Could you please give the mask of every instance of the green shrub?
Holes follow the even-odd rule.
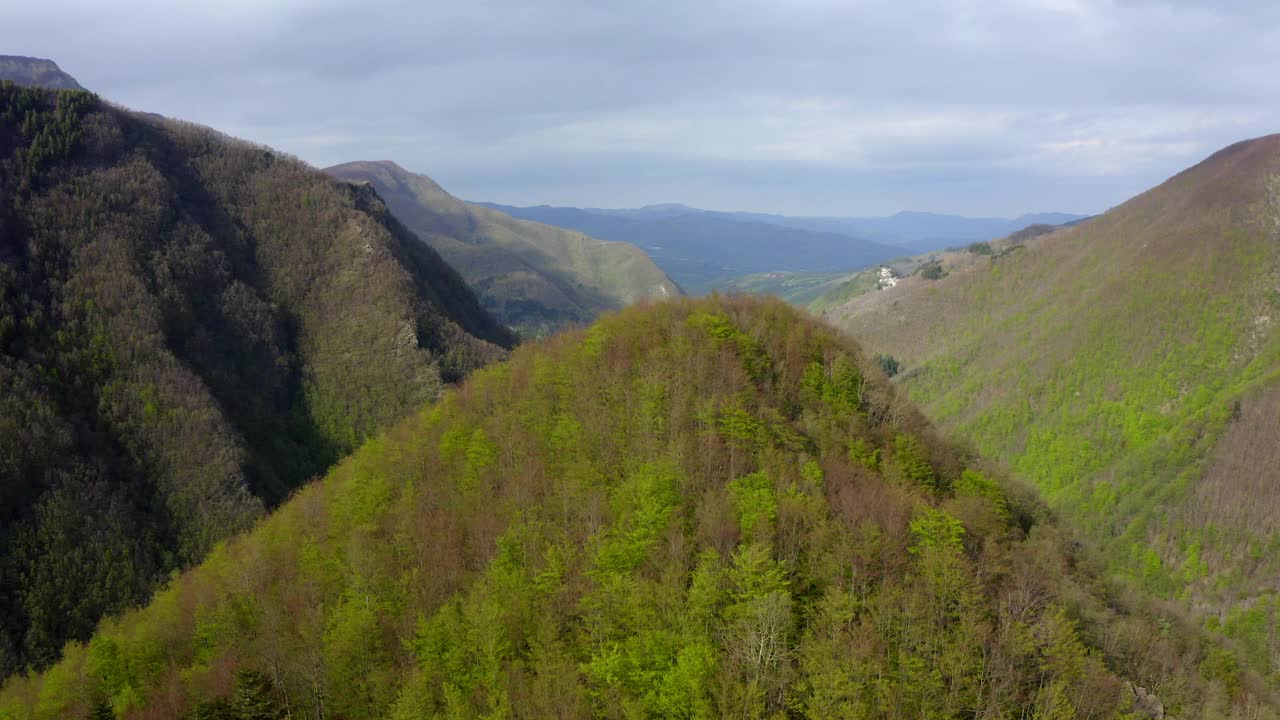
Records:
[[[902,479],[920,486],[937,489],[939,480],[930,462],[924,445],[917,437],[907,434],[900,434],[894,437],[893,446],[893,464]]]
[[[924,264],[920,268],[917,272],[923,278],[927,280],[934,281],[938,280],[944,277],[948,274],[944,269],[940,261],[935,260]]]
[[[960,521],[941,510],[926,507],[910,523],[910,530],[913,541],[909,551],[917,554],[933,549],[951,552],[958,552],[963,549],[964,528]]]
[[[900,369],[899,361],[891,355],[887,354],[877,354],[874,361],[880,366],[887,376],[892,378],[899,373]]]

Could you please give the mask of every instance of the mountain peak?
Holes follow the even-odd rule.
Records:
[[[322,170],[327,174],[350,181],[358,181],[373,182],[375,177],[379,181],[388,185],[412,186],[415,192],[426,193],[448,193],[439,184],[427,175],[410,171],[392,160],[377,160],[375,161],[354,161],[329,167]]]
[[[1215,152],[1199,163],[1179,173],[1175,178],[1192,175],[1201,175],[1206,178],[1221,178],[1226,179],[1231,176],[1256,177],[1258,173],[1270,171],[1280,154],[1280,134],[1272,134],[1234,143]]]
[[[1230,157],[1253,152],[1260,152],[1273,154],[1280,153],[1280,132],[1236,142],[1223,148],[1209,156],[1203,163],[1210,163],[1223,160]]]
[[[350,164],[364,164],[382,167],[392,171],[403,172],[407,172],[407,170],[394,161],[386,159],[381,160],[367,161],[357,161]]]
[[[80,90],[84,89],[73,77],[61,70],[55,62],[48,59],[19,56],[0,55],[0,81],[8,80],[22,85],[61,90]]]

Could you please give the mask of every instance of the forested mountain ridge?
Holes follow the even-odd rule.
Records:
[[[933,280],[919,275],[827,310],[828,317],[863,340],[868,350],[893,355],[902,365],[901,384],[933,419],[1038,486],[1049,501],[1101,543],[1114,568],[1148,587],[1198,608],[1211,623],[1246,641],[1254,664],[1269,674],[1280,673],[1280,600],[1274,591],[1280,572],[1280,455],[1280,333],[1280,134],[1234,144],[1100,217],[980,256],[964,253],[939,264]]]
[[[1089,551],[1053,522],[1030,495],[1004,483],[970,453],[941,440],[851,341],[779,302],[739,298],[659,303],[607,315],[592,327],[518,349],[510,360],[475,373],[459,388],[368,444],[245,534],[219,546],[201,566],[174,578],[149,606],[103,623],[91,643],[69,646],[63,661],[44,675],[11,679],[0,691],[0,716],[8,720],[91,717],[144,718],[779,718],[1275,718],[1274,699],[1223,645],[1168,613],[1099,579]]]
[[[389,161],[349,163],[325,169],[331,175],[351,181],[371,183],[396,215],[463,275],[480,297],[486,308],[502,321],[526,335],[544,335],[569,325],[586,325],[602,311],[617,309],[644,298],[663,298],[682,294],[680,288],[639,248],[629,243],[598,240],[578,232],[515,218],[497,210],[459,201],[425,175],[411,173]]]
[[[171,571],[199,560],[221,538],[252,525],[262,512],[361,443],[365,437],[439,395],[444,384],[504,352],[514,338],[484,312],[456,272],[394,220],[373,191],[342,184],[297,161],[198,127],[114,109],[85,91],[44,91],[0,82],[0,675],[53,661],[67,639],[87,637],[101,616],[142,601]]]
[[[83,90],[81,86],[74,78],[63,71],[52,60],[19,56],[0,55],[0,81],[10,81],[20,85],[50,89]]]

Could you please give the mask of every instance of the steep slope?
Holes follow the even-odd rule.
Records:
[[[397,217],[445,257],[477,291],[488,310],[510,326],[528,335],[541,335],[563,327],[588,323],[602,311],[616,309],[644,298],[661,298],[681,294],[679,287],[638,248],[626,243],[600,241],[577,232],[516,219],[499,211],[459,201],[426,176],[410,173],[391,162],[354,162],[326,169],[329,174],[350,181],[372,183]]]
[[[841,234],[815,231],[678,206],[659,206],[631,213],[551,207],[522,208],[485,204],[517,217],[584,232],[597,237],[637,244],[650,254],[657,263],[689,292],[702,293],[728,286],[733,278],[748,274],[781,271],[817,271],[852,270],[905,254],[904,249]]]
[[[976,718],[1275,718],[1273,700],[1222,646],[1157,608],[1120,596],[1094,576],[1088,554],[1022,494],[1001,488],[970,456],[941,441],[850,342],[777,301],[736,300],[664,303],[607,316],[591,328],[518,350],[509,362],[475,373],[463,387],[363,448],[246,535],[219,547],[201,567],[176,578],[148,607],[105,623],[89,645],[71,647],[62,663],[43,676],[12,680],[0,692],[0,715],[12,720],[112,716],[122,718],[625,718]]]
[[[53,660],[66,639],[87,637],[101,615],[138,602],[173,569],[199,560],[217,540],[252,523],[263,511],[381,428],[439,394],[444,384],[501,353],[513,339],[483,311],[458,275],[393,219],[372,190],[353,188],[265,148],[227,139],[205,129],[120,111],[81,91],[53,92],[0,84],[0,675]]]
[[[0,55],[0,81],[10,81],[19,85],[62,90],[84,90],[74,78],[61,70],[56,63],[51,60],[19,56]]]
[[[1275,331],[1280,300],[1280,135],[1231,146],[1145,194],[1079,226],[1029,239],[1025,249],[954,267],[940,280],[910,277],[891,290],[863,295],[827,314],[862,339],[870,350],[892,354],[904,364],[903,384],[931,417],[1034,482],[1051,501],[1103,541],[1114,564],[1161,592],[1185,597],[1237,632],[1254,639],[1254,658],[1270,671],[1277,669],[1275,582],[1280,575],[1280,483],[1272,449],[1280,445],[1280,424],[1273,409],[1280,367],[1280,338]]]

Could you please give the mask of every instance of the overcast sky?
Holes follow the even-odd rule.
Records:
[[[319,166],[360,159],[389,159],[432,176],[458,196],[510,203],[621,207],[671,201],[718,209],[830,215],[888,214],[903,209],[1008,216],[1030,211],[1101,212],[1231,142],[1280,130],[1280,4],[1265,0],[972,0],[771,1],[436,0],[216,0],[49,0],[15,3],[0,10],[0,53],[51,57],[87,87],[120,104],[203,123],[287,151]]]

